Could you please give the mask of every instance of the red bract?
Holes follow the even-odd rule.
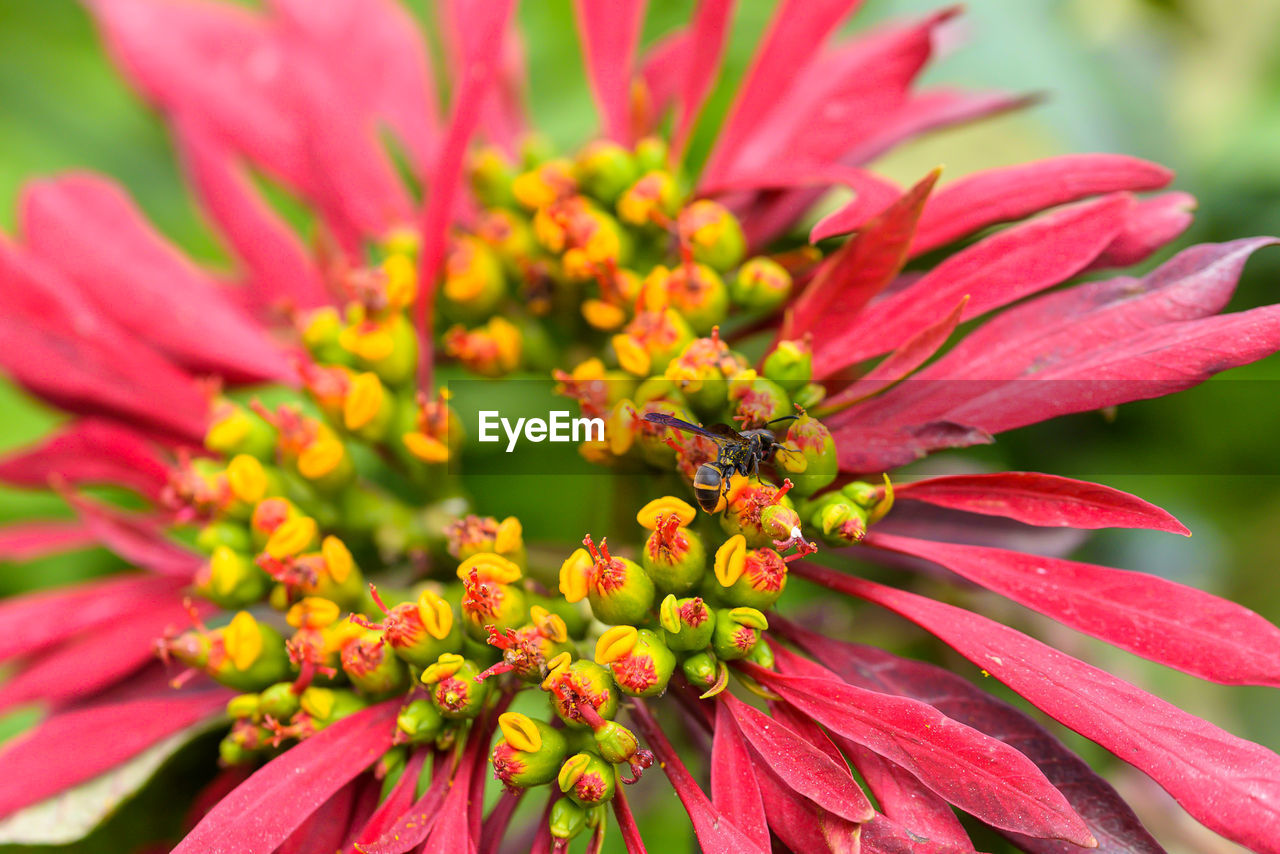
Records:
[[[944,180],[937,169],[905,189],[870,170],[871,159],[923,133],[1030,104],[1023,96],[922,87],[917,79],[960,15],[955,7],[837,40],[857,0],[781,0],[698,175],[689,169],[728,42],[736,3],[700,0],[687,25],[643,46],[644,0],[577,0],[573,5],[602,136],[574,158],[553,156],[527,134],[523,57],[512,0],[442,0],[433,11],[445,55],[434,58],[409,12],[391,0],[272,0],[260,11],[216,0],[86,0],[123,72],[167,118],[195,196],[235,258],[231,275],[201,269],[154,229],[118,185],[79,173],[31,183],[21,196],[19,237],[0,243],[0,368],[30,392],[79,417],[0,462],[0,482],[59,493],[78,518],[0,528],[0,557],[16,561],[100,544],[143,571],[0,603],[0,709],[40,701],[49,717],[0,750],[0,818],[80,785],[187,731],[226,724],[221,760],[262,766],[209,787],[177,852],[494,852],[517,836],[529,851],[563,852],[578,835],[600,850],[610,801],[628,852],[639,852],[653,787],[668,779],[706,852],[974,852],[967,828],[994,828],[1028,852],[1163,850],[1112,786],[1041,725],[953,672],[814,633],[771,612],[791,575],[901,614],[1049,715],[1149,775],[1207,828],[1262,852],[1280,839],[1280,758],[1090,665],[974,613],[801,560],[820,548],[978,585],[1110,644],[1209,681],[1280,687],[1280,629],[1246,608],[1156,576],[1019,551],[1040,529],[1189,531],[1166,511],[1110,487],[1025,471],[899,480],[892,468],[1044,419],[1172,393],[1280,350],[1280,305],[1221,315],[1251,254],[1278,241],[1264,236],[1185,248],[1144,276],[1090,275],[1146,260],[1188,227],[1193,199],[1168,187],[1168,169],[1124,155],[1074,154]],[[458,486],[459,419],[435,376],[441,352],[486,376],[547,367],[609,424],[584,457],[694,472],[747,426],[773,431],[777,445],[751,460],[776,482],[742,485],[744,468],[701,469],[697,503],[724,496],[722,544],[686,500],[654,494],[636,522],[683,545],[665,564],[608,531],[621,583],[602,594],[579,531],[537,532],[570,545],[560,570],[525,542],[520,520],[483,517]],[[296,235],[257,184],[262,174],[315,212],[316,234]],[[798,237],[812,205],[836,186],[855,197]],[[506,709],[528,689],[550,694],[548,722]],[[536,828],[516,808],[536,785],[553,787]],[[621,375],[652,396],[615,401],[608,381]],[[744,337],[762,344],[758,367],[730,346]],[[148,663],[154,651],[188,669],[171,675]],[[492,769],[508,788],[484,813]],[[105,485],[134,492],[124,502],[84,491]],[[447,69],[447,109],[439,105],[435,68]]]

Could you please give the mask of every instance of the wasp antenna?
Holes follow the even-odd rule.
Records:
[[[794,414],[778,417],[766,423],[771,424],[777,423],[782,421],[793,420],[797,420],[800,415]]]

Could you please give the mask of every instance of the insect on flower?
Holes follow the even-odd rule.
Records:
[[[774,433],[765,427],[740,432],[725,424],[716,424],[704,428],[667,414],[650,412],[645,415],[646,420],[710,439],[719,448],[716,460],[700,464],[693,477],[693,490],[700,507],[710,514],[720,509],[724,493],[734,473],[748,478],[758,476],[760,463],[770,463],[776,454],[783,453],[799,455],[798,451],[779,443]],[[783,416],[767,423],[772,424],[795,419],[799,416]]]

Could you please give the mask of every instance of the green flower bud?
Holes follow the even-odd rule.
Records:
[[[473,556],[462,563],[458,571],[465,588],[460,607],[466,632],[474,640],[487,643],[489,636],[489,626],[501,631],[518,628],[528,621],[529,608],[524,590],[512,583],[521,576],[521,569],[511,561],[491,552]]]
[[[768,628],[767,618],[759,611],[749,607],[738,607],[730,609],[719,609],[716,613],[716,623],[712,639],[712,647],[717,657],[723,661],[741,660],[748,657],[761,637],[761,632]]]
[[[348,690],[319,687],[313,685],[304,690],[299,700],[301,711],[307,715],[313,729],[317,731],[329,725],[366,708],[369,704],[365,699]]]
[[[443,723],[443,717],[431,701],[424,699],[415,699],[404,706],[397,718],[395,739],[398,743],[423,744],[434,742],[441,730]]]
[[[247,454],[265,462],[273,460],[278,436],[276,429],[257,414],[235,402],[222,397],[211,404],[210,425],[205,435],[205,447],[209,450],[228,458],[241,454]]]
[[[647,629],[638,629],[629,625],[619,625],[609,629],[598,640],[595,652],[596,663],[609,665],[614,681],[621,692],[630,696],[652,697],[664,693],[675,667],[675,657],[657,633]]]
[[[400,311],[384,319],[374,322],[356,318],[343,331],[340,337],[341,344],[351,353],[355,367],[375,372],[389,387],[398,388],[412,380],[417,369],[418,353],[418,337],[411,320]]]
[[[786,446],[797,450],[802,460],[797,459],[797,454],[783,452],[778,455],[778,466],[787,472],[797,494],[806,496],[813,494],[831,484],[837,476],[839,467],[836,445],[829,429],[820,421],[803,413],[789,428],[786,439]]]
[[[746,607],[763,611],[772,607],[785,590],[787,577],[787,565],[777,551],[771,548],[746,549],[742,565],[742,571],[721,593],[721,598],[726,604]]]
[[[248,555],[238,552],[226,545],[220,545],[213,550],[209,560],[198,569],[193,580],[196,592],[225,609],[238,609],[260,601],[266,594],[271,582],[269,577]],[[245,540],[249,540],[247,530],[241,527]]]
[[[814,524],[821,529],[824,541],[833,546],[841,546],[860,542],[865,536],[867,529],[867,521],[866,512],[852,502],[840,498],[838,493],[836,498],[823,504],[815,514]]]
[[[234,719],[258,719],[260,715],[259,709],[260,701],[258,694],[240,694],[228,700],[227,709],[228,716]]]
[[[205,660],[199,663],[185,660],[180,650],[174,649],[174,654],[185,663],[202,668],[215,680],[231,688],[242,691],[260,691],[275,682],[282,681],[290,676],[292,668],[282,635],[273,627],[257,621],[247,611],[239,611],[227,626],[210,632]]]
[[[754,646],[747,659],[753,663],[765,669],[771,669],[774,667],[775,659],[772,648],[767,639],[762,636]]]
[[[647,619],[655,599],[655,586],[641,566],[630,559],[612,556],[608,550],[606,539],[602,539],[598,549],[589,536],[584,539],[584,543],[591,555],[593,562],[587,573],[586,583],[587,597],[596,618],[605,623],[614,625],[641,623]]]
[[[756,257],[745,262],[738,270],[732,281],[731,296],[735,303],[751,310],[763,312],[773,311],[783,305],[790,295],[792,287],[792,275],[772,258]]]
[[[678,599],[673,595],[667,595],[660,608],[660,622],[664,630],[666,644],[670,649],[681,652],[703,650],[709,645],[714,628],[715,614],[700,597]]]
[[[685,319],[693,332],[699,335],[706,335],[723,322],[728,313],[729,301],[728,289],[717,272],[705,264],[679,265],[669,272],[666,283],[667,295],[673,308]]]
[[[482,709],[489,690],[489,682],[475,680],[481,671],[474,663],[455,654],[443,655],[423,672],[421,681],[430,687],[429,698],[443,717],[454,720],[474,718]]]
[[[707,689],[715,685],[721,673],[722,665],[711,652],[704,652],[697,653],[686,658],[682,664],[682,671],[691,684],[700,689]],[[714,621],[710,624],[714,627]]]
[[[697,586],[705,571],[706,565],[706,550],[699,535],[685,526],[693,519],[682,520],[677,514],[672,513],[665,516],[648,537],[641,553],[641,562],[658,593],[685,593]]]
[[[587,811],[581,806],[568,798],[560,798],[553,803],[548,820],[551,835],[557,839],[570,840],[580,834],[585,828],[587,824]]]
[[[637,737],[630,729],[614,721],[607,721],[593,733],[595,744],[601,756],[610,763],[628,763],[640,749]]]
[[[613,765],[593,753],[578,753],[566,760],[557,775],[557,782],[562,792],[575,802],[586,807],[591,807],[608,802],[615,794],[617,782],[617,775]]]
[[[445,654],[456,653],[462,649],[463,635],[461,621],[455,620],[452,605],[431,591],[424,591],[416,601],[400,603],[387,610],[386,616],[379,625],[387,643],[400,658],[412,665],[423,668],[429,667]]]
[[[780,488],[761,480],[735,476],[726,493],[726,507],[720,518],[721,529],[729,536],[740,534],[745,538],[745,545],[753,549],[773,546],[774,535],[764,527],[762,515],[769,506],[780,505],[789,508],[794,507],[786,488]]]
[[[763,367],[764,376],[776,383],[790,394],[795,394],[812,381],[812,347],[808,340],[783,340],[766,356]]]
[[[665,226],[677,215],[681,202],[681,194],[674,176],[659,166],[648,170],[623,193],[617,201],[616,209],[622,221],[633,226]]]
[[[636,406],[641,407],[652,401],[665,401],[677,407],[687,407],[687,400],[676,382],[663,376],[653,376],[642,380],[635,389],[633,398]]]
[[[278,721],[288,721],[299,709],[299,699],[292,682],[278,682],[264,689],[259,696],[259,712],[264,716],[268,715]]]
[[[541,686],[548,692],[552,709],[570,728],[594,728],[615,716],[618,704],[618,691],[609,670],[585,658],[570,662],[566,653],[548,664],[550,673]]]
[[[336,308],[329,305],[300,314],[296,324],[302,343],[317,364],[330,365],[348,365],[352,363],[351,354],[340,345],[339,336],[342,329],[342,319]]]
[[[616,143],[605,140],[596,140],[582,149],[576,160],[576,174],[580,188],[603,204],[612,206],[626,189],[635,181],[638,174],[636,162],[631,153]]]
[[[853,481],[842,488],[841,493],[867,512],[867,524],[873,524],[885,516],[893,506],[894,500],[894,490],[889,478],[885,474],[883,485],[878,486],[861,481]]]
[[[735,417],[748,425],[762,425],[779,418],[793,414],[793,407],[789,396],[778,384],[764,377],[757,377],[747,382],[731,382],[729,395],[731,400],[735,402]]]
[[[678,229],[682,243],[690,248],[695,260],[721,272],[728,271],[740,263],[746,251],[746,240],[740,225],[735,217],[722,204],[702,198],[687,207],[679,214]]]
[[[485,146],[476,151],[472,156],[468,165],[468,176],[472,190],[478,200],[486,207],[512,207],[516,203],[511,191],[511,186],[516,174],[515,169],[501,149],[494,146]]]
[[[543,784],[555,779],[568,751],[568,745],[561,731],[521,713],[507,712],[498,718],[503,737],[494,747],[491,758],[495,776],[510,788],[524,788]]]
[[[793,393],[792,398],[793,404],[803,409],[811,409],[817,407],[826,396],[825,387],[819,383],[808,383]]]
[[[637,142],[634,149],[637,162],[641,169],[659,169],[664,167],[668,160],[669,148],[666,140],[658,136],[646,136]]]
[[[467,323],[480,321],[491,315],[506,294],[505,277],[501,263],[495,252],[478,238],[462,234],[453,240],[445,264],[441,295],[443,311],[448,318]]]
[[[218,520],[205,525],[197,535],[195,545],[204,553],[211,554],[221,545],[238,552],[247,553],[254,551],[252,539],[247,526],[240,522],[228,520]]]
[[[366,697],[378,699],[404,692],[409,683],[408,669],[403,661],[395,656],[377,631],[366,631],[363,635],[348,642],[341,650],[341,666],[355,688]]]

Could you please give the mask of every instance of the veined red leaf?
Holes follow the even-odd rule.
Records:
[[[169,539],[165,534],[167,529],[160,521],[137,514],[130,514],[78,495],[64,494],[64,498],[80,515],[85,524],[103,546],[130,563],[163,575],[190,580],[203,561],[202,556]]]
[[[788,787],[774,774],[762,766],[756,774],[769,826],[788,849],[795,852],[842,854],[860,854],[860,825],[823,810],[812,801],[800,795]]]
[[[853,186],[855,197],[843,206],[820,219],[810,230],[809,239],[812,244],[828,238],[857,231],[883,212],[902,195],[901,190],[891,183],[874,175],[861,186]]]
[[[1144,260],[1157,250],[1184,232],[1193,220],[1196,201],[1189,193],[1171,192],[1140,200],[1130,212],[1120,233],[1090,266],[1089,270],[1132,266]]]
[[[62,552],[90,548],[98,542],[92,532],[80,521],[41,521],[26,523],[18,523],[0,527],[0,561],[23,562]]]
[[[951,807],[906,770],[848,739],[837,736],[842,750],[867,783],[884,815],[915,837],[927,839],[958,851],[973,852],[975,848]]]
[[[1168,512],[1133,495],[1102,485],[1045,474],[1025,472],[945,476],[901,483],[894,487],[897,497],[980,514],[1006,517],[1031,525],[1088,529],[1111,528],[1142,528],[1186,535],[1191,533]]]
[[[869,546],[912,555],[938,563],[961,576],[1074,628],[1134,653],[1208,680],[1229,684],[1280,685],[1280,629],[1241,605],[1153,575],[992,548],[951,544],[873,533],[864,542]]]
[[[982,428],[945,420],[936,420],[917,425],[901,425],[891,424],[887,426],[853,424],[843,423],[837,428],[834,417],[829,425],[837,442],[837,454],[840,471],[868,473],[880,472],[915,461],[936,450],[993,443],[993,436]]]
[[[390,748],[399,702],[392,699],[335,722],[268,763],[215,806],[172,852],[175,854],[270,854],[332,797]]]
[[[416,164],[424,169],[438,141],[439,125],[437,97],[430,64],[420,27],[403,5],[392,0],[339,0],[318,4],[304,0],[270,0],[287,42],[293,49],[321,63],[332,64],[333,57],[341,54],[343,61],[332,79],[342,89],[343,101],[392,128]]]
[[[972,851],[972,847],[960,847],[940,841],[924,838],[885,815],[878,815],[875,819],[862,826],[860,842],[862,854],[965,854]],[[1072,846],[1068,843],[1054,843],[1063,846],[1064,850],[1079,850],[1077,846]]]
[[[454,108],[435,166],[430,175],[430,191],[421,219],[422,245],[419,263],[419,281],[423,283],[423,295],[418,299],[417,324],[420,335],[420,378],[424,387],[429,387],[432,360],[430,328],[434,283],[445,255],[448,229],[453,216],[466,151],[481,119],[483,105],[498,76],[501,50],[514,6],[513,0],[496,0],[475,6],[467,26],[473,35],[470,45],[463,45],[461,61],[462,71]]]
[[[729,171],[740,150],[760,128],[765,117],[782,100],[801,70],[818,55],[824,43],[839,23],[859,5],[860,0],[787,0],[779,4],[741,85],[702,176],[704,181],[715,181]],[[788,69],[786,74],[777,73],[779,69]]]
[[[0,750],[0,765],[6,772],[0,776],[0,818],[94,777],[196,722],[219,715],[232,693],[222,688],[202,688],[71,709],[51,716]]]
[[[962,319],[972,318],[1066,280],[1087,266],[1118,234],[1133,199],[1121,193],[1065,209],[997,233],[952,256],[916,282],[867,308],[853,323],[839,327],[840,333],[829,339],[830,358],[821,371],[827,377],[859,361],[893,349],[924,324],[941,315],[967,294],[971,297]]]
[[[1126,682],[1000,624],[962,609],[815,566],[795,563],[791,570],[823,585],[881,605],[929,631],[1059,722],[1097,743],[1152,777],[1201,823],[1238,844],[1267,851],[1280,836],[1280,757],[1263,747],[1230,734]]]
[[[959,7],[952,6],[903,22],[891,22],[862,34],[821,54],[787,76],[793,79],[784,100],[770,112],[742,146],[734,160],[734,170],[766,168],[772,162],[790,160],[815,163],[837,162],[853,146],[874,136],[907,101],[911,85],[932,54],[939,28],[960,12]]]
[[[169,467],[153,443],[127,427],[101,419],[87,418],[75,421],[59,429],[35,446],[20,450],[0,460],[0,480],[13,485],[31,488],[47,488],[54,475],[66,484],[113,484],[131,487],[152,500],[158,499],[169,479]]]
[[[576,18],[584,49],[583,53],[593,96],[601,116],[605,134],[624,145],[631,141],[631,91],[634,58],[646,6],[645,0],[619,0],[609,3],[598,3],[591,0],[575,0]]]
[[[187,612],[176,595],[167,601],[146,606],[139,602],[119,619],[80,634],[31,661],[0,687],[0,711],[22,703],[39,702],[57,705],[91,696],[141,668],[155,658],[153,642],[163,636],[167,628],[181,626],[188,622]]]
[[[123,421],[136,421],[185,439],[198,441],[203,437],[207,400],[191,377],[148,346],[145,338],[136,338],[106,318],[67,279],[29,253],[0,238],[0,323],[5,327],[0,337],[0,364],[11,377],[36,394],[71,412],[105,414]]]
[[[1127,156],[1110,154],[1080,154],[1062,156],[974,173],[941,188],[925,207],[911,249],[911,255],[918,255],[994,224],[1019,219],[1052,207],[1092,196],[1121,191],[1141,191],[1161,188],[1172,180],[1172,172],[1157,164]]]
[[[874,809],[845,767],[837,765],[821,751],[780,722],[726,694],[721,694],[721,704],[731,715],[731,720],[766,766],[787,786],[825,810],[855,823],[869,821],[874,815]],[[717,734],[721,724],[717,720]]]
[[[372,841],[359,844],[356,849],[362,854],[403,854],[426,840],[439,817],[447,793],[452,785],[451,769],[442,767],[443,762],[433,765],[434,776],[430,785],[423,795],[396,816],[390,816],[380,836]],[[409,796],[412,801],[413,791],[411,787]],[[459,782],[464,788],[466,784]]]
[[[997,433],[1062,415],[1171,394],[1195,385],[1224,370],[1258,360],[1280,350],[1280,306],[1264,306],[1252,310],[1163,325],[1098,350],[1069,363],[1052,366],[993,388],[977,383],[979,395],[948,411],[945,418],[978,424],[990,432]]]
[[[236,380],[289,380],[294,374],[280,349],[271,340],[265,331],[237,309],[215,282],[195,267],[147,223],[138,209],[119,187],[99,177],[81,174],[28,184],[20,202],[23,234],[33,253],[66,276],[105,315],[192,370],[212,372]]]
[[[754,758],[743,735],[735,725],[727,704],[719,703],[716,707],[716,715],[711,754],[711,803],[762,850],[770,850],[769,833],[759,786],[756,779]]]
[[[624,843],[627,854],[647,854],[640,832],[637,826],[624,791],[618,789],[612,801],[612,805]]]
[[[345,838],[357,791],[362,782],[358,778],[346,784],[335,793],[285,840],[276,850],[276,854],[314,854],[340,851]]]
[[[400,777],[386,798],[362,826],[354,841],[358,850],[379,840],[411,807],[414,803],[418,779],[429,753],[427,749],[420,749],[411,753]]]
[[[779,675],[750,664],[740,664],[750,675],[823,725],[907,769],[939,795],[991,825],[1040,837],[1064,839],[1088,847],[1094,840],[1083,821],[1030,760],[1012,748],[941,714],[931,706],[911,699],[868,691],[837,680]]]
[[[810,331],[816,334],[815,351],[825,352],[838,331],[848,325],[897,275],[906,259],[906,251],[922,208],[940,173],[936,169],[891,204],[825,263],[792,305],[780,338],[797,338]]]
[[[119,575],[106,579],[86,582],[60,589],[29,594],[0,602],[0,661],[20,655],[38,652],[79,633],[111,622],[124,621],[139,610],[161,608],[166,603],[180,601],[184,581],[175,578],[136,573]]]
[[[694,831],[702,850],[711,854],[767,854],[768,849],[762,848],[747,836],[709,801],[683,763],[642,701],[635,700],[632,707],[632,718],[648,746],[654,753],[661,768],[671,782],[692,823]]]
[[[925,362],[943,346],[958,324],[968,300],[966,295],[949,314],[923,328],[868,372],[842,391],[823,401],[820,411],[824,413],[839,409],[880,393],[895,384],[905,379]]]
[[[701,0],[691,22],[686,53],[685,78],[680,91],[678,116],[672,139],[672,150],[677,157],[681,156],[694,122],[713,86],[722,61],[729,33],[735,0]]]
[[[498,34],[496,45],[485,42],[494,35],[486,14],[476,14],[477,10],[487,13],[488,0],[440,0],[435,4],[443,38],[446,57],[449,61],[449,78],[456,85],[465,79],[467,64],[480,48],[494,53],[494,81],[479,105],[478,132],[483,138],[513,154],[517,151],[520,138],[529,131],[523,102],[527,85],[525,66],[525,52],[518,28],[508,26]]]
[[[887,116],[874,136],[858,140],[841,157],[842,162],[853,165],[865,164],[901,143],[918,135],[1031,105],[1038,99],[1034,96],[1014,95],[1003,92],[950,89],[946,87],[935,87],[916,92],[893,115]]]
[[[1191,247],[1140,280],[1125,277],[1089,283],[1043,296],[1004,312],[971,333],[941,359],[881,397],[832,416],[828,421],[842,448],[857,449],[856,470],[873,471],[914,458],[918,449],[904,434],[913,425],[948,420],[957,409],[989,393],[1032,394],[1042,390],[1030,385],[1048,368],[1075,363],[1164,324],[1197,319],[1218,312],[1230,298],[1244,264],[1256,249],[1275,243],[1274,238],[1253,238],[1232,242]],[[1055,384],[1064,399],[1090,391],[1123,399],[1125,384],[1091,386],[1082,380]],[[1039,421],[1054,412],[1036,409],[1032,402],[1025,411]],[[887,435],[886,441],[858,442],[863,431],[873,437]],[[1142,392],[1141,384],[1134,380],[1130,392]],[[995,432],[986,420],[978,425]],[[1026,376],[1020,383],[1004,383]]]
[[[853,684],[873,690],[910,696],[934,706],[944,713],[1018,749],[1034,761],[1086,821],[1099,843],[1099,854],[1165,854],[1114,788],[1036,721],[1023,712],[995,698],[961,676],[931,664],[898,657],[877,648],[834,640],[781,619],[770,622],[783,636],[823,662]],[[1020,847],[1038,854],[1071,854],[1067,843],[1018,837]]]
[[[180,119],[175,122],[177,143],[187,173],[203,208],[247,269],[250,277],[249,298],[260,308],[315,308],[328,302],[320,274],[291,228],[268,204],[236,162],[229,148],[216,142],[210,133],[199,128],[194,119]]]
[[[149,100],[166,112],[183,114],[193,111],[203,117],[218,136],[280,180],[305,193],[311,190],[312,166],[304,152],[301,125],[290,101],[291,66],[278,33],[264,18],[241,7],[214,2],[169,3],[158,0],[92,0],[87,4],[98,20],[115,61]]]

